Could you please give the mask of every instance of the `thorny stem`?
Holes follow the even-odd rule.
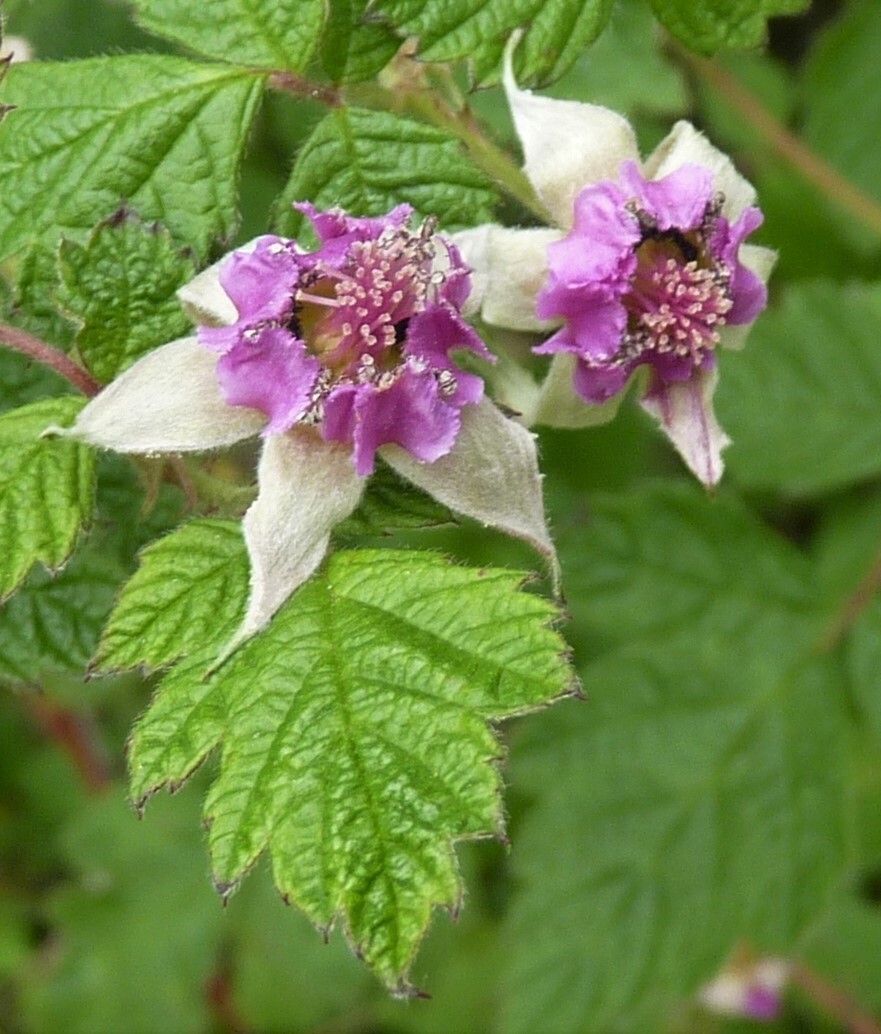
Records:
[[[64,378],[86,396],[93,397],[101,390],[101,385],[85,370],[60,350],[25,331],[0,323],[0,343],[32,359],[53,370]]]
[[[804,964],[798,964],[792,971],[792,982],[851,1034],[881,1034],[881,1025],[866,1013],[843,992],[838,988],[829,983]]]
[[[818,155],[799,138],[789,130],[733,75],[720,64],[700,57],[671,42],[670,47],[678,59],[723,95],[778,155],[791,165],[811,184],[881,236],[881,202],[861,190]]]

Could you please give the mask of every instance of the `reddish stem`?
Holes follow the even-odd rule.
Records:
[[[788,129],[733,75],[718,62],[699,57],[672,43],[670,48],[703,79],[720,92],[783,160],[787,162],[818,190],[847,210],[876,233],[881,234],[881,203],[852,183]]]
[[[32,359],[53,370],[68,381],[82,393],[89,397],[95,396],[101,389],[101,384],[63,352],[25,331],[0,323],[0,343]]]
[[[25,697],[28,708],[46,737],[60,748],[72,763],[88,792],[94,795],[100,794],[109,787],[112,777],[109,764],[100,743],[97,729],[89,716],[66,709],[36,692]]]
[[[825,980],[804,965],[797,965],[792,974],[792,981],[797,986],[851,1034],[881,1034],[881,1024],[874,1018],[866,1013],[843,992],[838,988]]]
[[[299,97],[307,98],[322,102],[332,107],[339,107],[342,103],[342,97],[339,91],[331,87],[315,83],[286,71],[278,71],[272,73],[269,79],[269,85],[280,91],[287,92]]]

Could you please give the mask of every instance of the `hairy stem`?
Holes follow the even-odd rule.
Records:
[[[269,85],[278,90],[292,94],[298,97],[312,99],[326,104],[332,107],[341,106],[342,100],[340,91],[332,87],[316,83],[286,71],[276,71],[269,77]]]
[[[60,350],[25,331],[0,323],[0,343],[36,361],[59,374],[86,396],[93,397],[101,390],[101,385],[85,370]]]
[[[881,202],[861,190],[841,174],[781,123],[739,80],[720,64],[692,54],[676,44],[671,43],[671,48],[679,60],[722,95],[759,134],[777,155],[787,162],[822,193],[881,236]]]

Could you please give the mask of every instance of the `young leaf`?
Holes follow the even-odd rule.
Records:
[[[452,0],[444,3],[427,4],[418,0],[377,0],[374,10],[385,15],[403,36],[418,37],[420,59],[440,62],[466,58],[472,63],[476,79],[482,86],[498,81],[502,52],[511,32],[522,26],[529,25],[525,40],[518,49],[517,61],[518,73],[523,82],[551,81],[567,70],[587,45],[599,35],[607,21],[612,7],[611,0]]]
[[[489,221],[496,195],[488,179],[464,157],[458,142],[438,129],[391,114],[344,107],[331,113],[320,123],[299,154],[290,179],[276,207],[275,231],[288,236],[296,236],[303,223],[302,217],[291,209],[292,202],[309,199],[317,208],[339,206],[362,215],[382,215],[395,205],[407,201],[422,215],[436,214],[444,230]]]
[[[61,284],[57,299],[69,316],[81,325],[74,341],[82,360],[99,381],[106,384],[144,354],[160,344],[184,335],[192,328],[174,293],[195,274],[195,266],[191,258],[176,249],[167,231],[156,225],[148,227],[122,210],[94,231],[84,246],[69,240],[62,241],[60,253]]]
[[[221,773],[205,802],[216,884],[227,894],[264,850],[270,850],[277,887],[319,926],[329,928],[339,917],[356,949],[389,987],[407,993],[407,971],[436,904],[458,908],[462,891],[451,843],[459,839],[500,834],[502,827],[499,775],[493,763],[502,750],[486,722],[532,710],[571,690],[571,675],[562,654],[563,641],[546,626],[556,613],[549,602],[516,590],[521,576],[508,571],[459,569],[430,554],[354,550],[332,556],[324,576],[304,584],[263,633],[246,644],[225,666],[206,679],[207,655],[193,657],[167,676],[150,711],[139,722],[131,746],[132,793],[141,800],[166,783],[177,784],[197,765],[216,738],[223,742]]]
[[[580,559],[577,575],[569,568],[571,598],[587,601],[576,621],[593,646],[602,635],[608,650],[584,671],[591,690],[591,708],[568,708],[532,721],[515,770],[526,792],[542,791],[525,824],[515,859],[520,877],[507,938],[514,948],[507,976],[506,1031],[662,1030],[667,1013],[712,977],[738,942],[747,941],[758,953],[792,955],[810,926],[826,912],[850,861],[850,734],[845,685],[837,658],[818,654],[815,642],[826,623],[825,602],[804,559],[725,498],[708,501],[695,487],[654,487],[622,498],[592,500],[595,515],[588,532],[570,538],[563,548]]]
[[[12,312],[10,322],[61,349],[68,350],[74,341],[75,328],[67,318],[59,311],[56,299],[60,276],[58,267],[57,242],[37,241],[16,260],[14,289],[11,300]]]
[[[318,42],[324,11],[324,0],[203,0],[195,5],[185,0],[136,0],[136,17],[143,26],[153,32],[181,43],[195,51],[222,61],[231,61],[241,66],[298,72],[305,70]]]
[[[94,499],[94,453],[90,448],[71,441],[56,441],[40,438],[41,434],[49,424],[68,424],[86,402],[82,398],[67,396],[36,402],[4,414],[0,419],[0,523],[4,530],[4,547],[0,556],[0,599],[9,595],[23,579],[34,563],[41,562],[52,570],[60,567],[72,552],[79,531],[90,520]]]
[[[690,0],[650,0],[653,11],[660,22],[690,49],[709,54],[724,47],[746,48],[760,44],[766,36],[766,22],[771,16],[797,13],[808,5],[809,0],[702,0],[701,4]]]
[[[792,494],[816,493],[876,475],[881,469],[881,410],[878,405],[878,386],[881,381],[881,354],[877,346],[877,327],[881,318],[881,285],[837,285],[820,282],[790,287],[779,306],[761,316],[743,352],[721,356],[722,367],[716,409],[733,442],[725,457],[731,473],[743,486],[781,489]]]
[[[243,601],[247,598],[249,572],[240,523],[208,519],[192,521],[148,546],[141,554],[139,570],[123,589],[102,636],[93,665],[98,670],[109,671],[142,666],[158,668],[218,640],[218,629],[231,634],[240,620]]]
[[[2,100],[18,106],[0,126],[0,258],[19,252],[36,238],[79,237],[126,202],[144,219],[161,219],[173,236],[205,257],[216,237],[230,238],[236,224],[236,179],[243,149],[263,84],[262,76],[226,65],[208,65],[160,55],[128,55],[66,63],[30,63],[13,67],[2,86]]]

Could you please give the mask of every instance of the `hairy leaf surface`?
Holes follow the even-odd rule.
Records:
[[[144,219],[160,219],[177,240],[205,255],[217,237],[229,238],[236,226],[236,179],[243,149],[262,86],[262,77],[227,65],[208,65],[160,55],[128,55],[66,63],[30,63],[12,68],[3,83],[0,100],[18,107],[0,124],[0,259],[23,250],[35,238],[79,237],[126,202]]]
[[[11,599],[0,608],[0,679],[16,685],[40,686],[44,676],[56,673],[69,673],[81,676],[94,649],[122,576],[120,566],[112,559],[87,548],[79,551],[60,573],[53,577],[41,568],[34,571]]]
[[[76,442],[44,439],[41,434],[49,424],[70,424],[85,403],[82,398],[67,396],[35,402],[0,416],[0,525],[3,529],[3,549],[0,555],[0,600],[12,592],[35,563],[40,562],[53,570],[61,566],[71,553],[80,529],[90,520],[94,499],[95,462],[93,450]]]
[[[709,54],[724,47],[747,48],[761,43],[765,36],[767,19],[776,15],[793,14],[804,9],[810,0],[703,0],[699,4],[689,0],[649,0],[655,15],[669,31],[691,49]]]
[[[197,5],[185,0],[136,0],[137,19],[148,29],[185,45],[193,50],[219,60],[233,62],[239,65],[278,70],[303,71],[313,53],[319,38],[324,10],[324,0],[201,0]]]
[[[371,0],[335,0],[331,13],[326,22],[321,42],[320,57],[323,67],[330,78],[336,82],[357,82],[371,78],[379,73],[399,48],[401,42],[393,33],[390,27],[373,17],[370,12]]]
[[[102,383],[107,383],[152,348],[185,334],[191,326],[174,293],[195,274],[194,261],[176,248],[167,232],[158,226],[149,227],[122,214],[96,228],[84,246],[72,241],[63,241],[60,253],[61,287],[58,300],[70,317],[81,325],[76,337],[76,347],[85,364]]]
[[[165,783],[179,784],[217,740],[222,741],[221,771],[205,802],[215,880],[226,894],[266,849],[270,851],[276,885],[321,928],[340,920],[354,946],[387,985],[407,991],[407,971],[436,904],[458,908],[462,891],[452,844],[457,839],[498,835],[502,831],[501,784],[495,764],[502,748],[486,723],[533,709],[572,689],[561,638],[547,627],[556,610],[544,600],[516,589],[522,577],[509,571],[459,569],[432,555],[381,550],[336,553],[324,574],[303,586],[267,628],[209,678],[204,677],[211,656],[195,654],[165,678],[152,708],[139,723],[131,747],[132,792],[140,800]]]
[[[476,79],[483,85],[498,81],[502,52],[512,31],[528,25],[526,37],[518,48],[517,60],[518,74],[525,82],[550,81],[565,72],[587,45],[600,34],[613,6],[610,0],[460,0],[429,4],[416,0],[378,0],[374,8],[386,16],[403,35],[419,37],[419,57],[428,61],[447,61],[465,58],[472,64]]]
[[[231,634],[241,616],[242,603],[248,593],[248,563],[242,547],[241,525],[237,522],[205,519],[192,521],[149,545],[141,554],[139,569],[123,590],[102,636],[94,663],[97,669],[108,671],[144,665],[149,668],[158,668],[216,641],[225,632]]]
[[[326,116],[303,147],[276,210],[276,228],[279,233],[296,237],[304,219],[289,207],[294,201],[309,200],[319,209],[338,206],[362,215],[380,215],[404,201],[410,204],[422,215],[436,215],[443,230],[490,221],[495,193],[487,177],[466,159],[457,140],[431,126],[386,113],[343,107]]]

